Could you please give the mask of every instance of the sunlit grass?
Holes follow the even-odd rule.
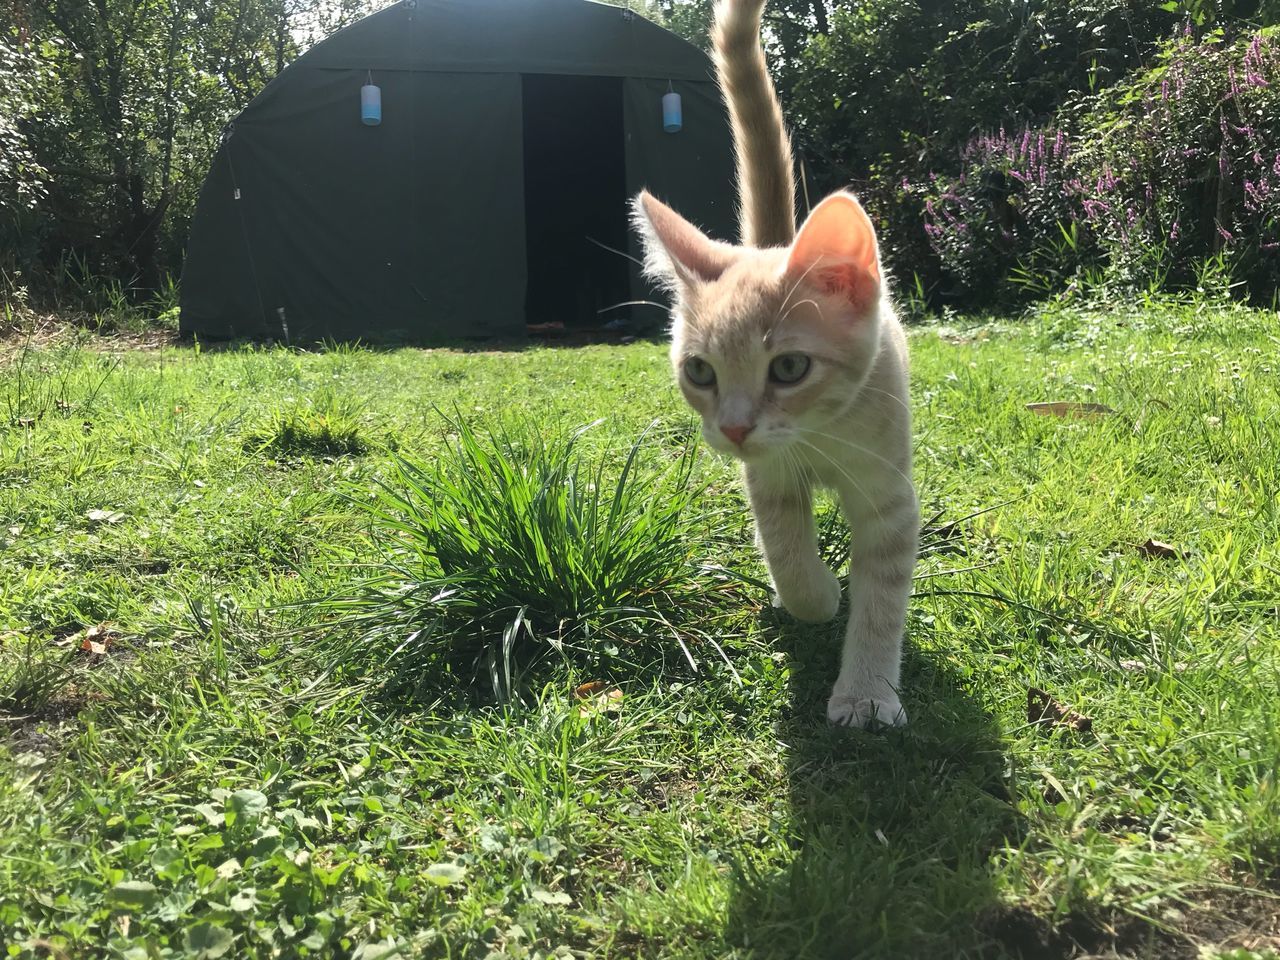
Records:
[[[912,726],[881,736],[827,729],[822,713],[844,624],[800,626],[772,607],[734,467],[691,444],[695,431],[658,344],[510,352],[239,349],[123,353],[101,340],[3,346],[0,400],[0,942],[18,956],[322,956],[728,958],[1199,956],[1254,960],[1275,951],[1280,832],[1280,385],[1276,315],[1190,302],[932,326],[912,333],[917,480],[929,527],[910,611],[902,695]],[[1088,731],[1028,722],[1031,687],[1090,719]],[[1114,412],[1090,418],[1036,416],[1027,403],[1098,402]],[[100,654],[74,647],[84,629],[108,622],[119,641]],[[846,532],[832,513],[822,523],[825,556],[842,565]]]

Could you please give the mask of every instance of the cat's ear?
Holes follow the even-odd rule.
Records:
[[[650,278],[670,288],[695,285],[717,279],[736,259],[736,249],[730,245],[711,240],[693,225],[646,191],[642,191],[633,203],[633,221],[642,238],[645,254],[644,273]]]
[[[796,280],[804,279],[831,294],[843,297],[860,311],[870,307],[880,296],[880,273],[875,233],[871,221],[857,200],[848,193],[837,193],[822,201],[810,214],[800,229],[790,249],[786,270],[788,275]]]

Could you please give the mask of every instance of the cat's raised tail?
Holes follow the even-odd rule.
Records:
[[[787,246],[795,236],[795,190],[791,147],[776,92],[769,76],[761,41],[762,16],[766,0],[719,0],[716,6],[713,43],[719,83],[730,114],[736,158],[741,242],[752,247]]]

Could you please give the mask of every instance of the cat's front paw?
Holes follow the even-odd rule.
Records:
[[[828,621],[834,617],[838,610],[841,598],[841,582],[827,568],[822,567],[815,574],[803,580],[787,584],[785,588],[778,584],[775,605],[781,605],[796,619],[806,622],[818,623]]]
[[[862,697],[833,694],[828,702],[827,709],[828,720],[832,725],[870,729],[906,726],[907,716],[897,696],[892,694],[875,697]]]

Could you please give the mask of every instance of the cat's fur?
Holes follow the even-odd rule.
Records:
[[[738,169],[742,246],[713,241],[647,192],[635,198],[636,223],[645,240],[647,272],[673,293],[671,358],[683,395],[702,418],[704,439],[714,448],[742,461],[757,533],[780,603],[801,621],[826,621],[837,613],[842,586],[818,555],[811,495],[817,486],[834,490],[852,530],[849,619],[840,668],[827,708],[829,720],[844,725],[905,724],[898,692],[901,640],[917,546],[919,511],[912,481],[906,345],[883,275],[873,226],[856,199],[845,191],[829,196],[796,231],[791,149],[759,41],[764,0],[719,0],[713,39],[719,78],[732,121]]]

